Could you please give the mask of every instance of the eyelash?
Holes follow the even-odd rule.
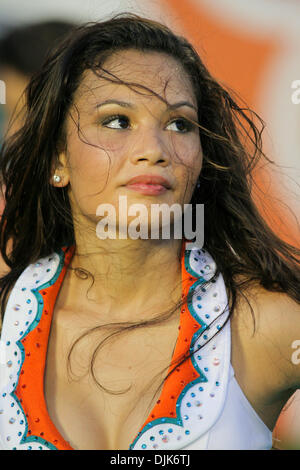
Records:
[[[176,118],[175,118],[168,124],[171,124],[177,121],[180,121],[184,123],[186,128],[184,131],[177,131],[180,133],[186,133],[192,131],[196,126],[192,123],[187,120],[187,119],[180,117]],[[130,120],[126,115],[117,114],[109,117],[101,121],[101,125],[105,126],[115,120],[120,119],[125,119],[129,124]]]

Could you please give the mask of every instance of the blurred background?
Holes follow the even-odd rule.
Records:
[[[253,194],[258,206],[270,225],[284,240],[300,247],[299,230],[300,198],[300,102],[300,44],[300,0],[184,0],[84,0],[45,0],[41,3],[34,0],[0,0],[0,144],[14,109],[16,117],[10,127],[10,132],[17,128],[21,121],[22,93],[31,75],[40,65],[48,49],[54,47],[55,42],[69,32],[75,24],[107,19],[119,12],[133,12],[164,23],[191,41],[212,74],[221,84],[237,93],[241,100],[261,116],[267,126],[263,134],[264,149],[267,156],[277,164],[276,170],[265,164],[256,169]],[[274,447],[281,449],[297,448],[295,442],[300,442],[300,392],[297,392],[282,412],[274,432]],[[299,79],[299,92],[296,100],[291,100],[297,91],[292,84]]]

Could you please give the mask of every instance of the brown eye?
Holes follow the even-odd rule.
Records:
[[[185,119],[183,118],[179,118],[174,120],[169,124],[168,124],[167,128],[176,132],[183,133],[190,131],[193,127],[193,125]],[[171,125],[173,127],[170,129]]]
[[[103,121],[102,122],[101,124],[106,127],[114,129],[127,129],[129,126],[129,120],[126,116],[120,115],[114,115],[116,116],[111,116]]]

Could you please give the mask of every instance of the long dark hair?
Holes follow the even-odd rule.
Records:
[[[263,154],[261,136],[264,125],[257,115],[244,106],[239,106],[230,93],[221,86],[209,73],[193,47],[186,39],[175,34],[167,27],[154,21],[129,14],[123,14],[106,21],[88,24],[78,28],[48,57],[40,71],[32,79],[26,91],[27,101],[26,117],[23,127],[3,144],[0,161],[0,170],[5,188],[6,205],[0,224],[1,243],[0,250],[3,258],[12,271],[0,279],[2,316],[8,294],[18,277],[28,264],[61,248],[75,244],[73,222],[67,188],[55,188],[50,183],[53,166],[61,149],[67,145],[64,126],[73,98],[85,70],[101,71],[106,59],[114,52],[131,48],[143,51],[153,51],[168,54],[182,64],[192,83],[198,104],[198,122],[204,157],[199,183],[192,197],[191,204],[205,204],[204,248],[211,254],[218,268],[214,278],[221,272],[227,289],[230,315],[234,312],[238,292],[252,283],[258,283],[269,291],[283,292],[300,304],[300,250],[282,240],[274,233],[261,216],[252,199],[253,170],[261,158],[271,161]],[[161,322],[168,318],[187,299],[181,299],[172,311],[162,312],[152,320],[136,323],[105,325],[116,329],[108,338],[121,332]],[[95,351],[91,363],[91,372],[97,382],[93,367],[95,355],[107,337]],[[111,76],[112,81],[118,80]]]

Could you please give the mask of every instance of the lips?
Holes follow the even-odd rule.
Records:
[[[171,189],[171,185],[169,181],[161,176],[155,175],[140,175],[130,179],[125,186],[127,189],[135,191],[145,195],[156,196],[165,193],[169,189]]]
[[[150,185],[159,185],[164,187],[167,189],[171,189],[171,185],[169,181],[166,179],[160,176],[156,175],[140,175],[135,177],[134,177],[127,182],[126,186],[135,184]]]

